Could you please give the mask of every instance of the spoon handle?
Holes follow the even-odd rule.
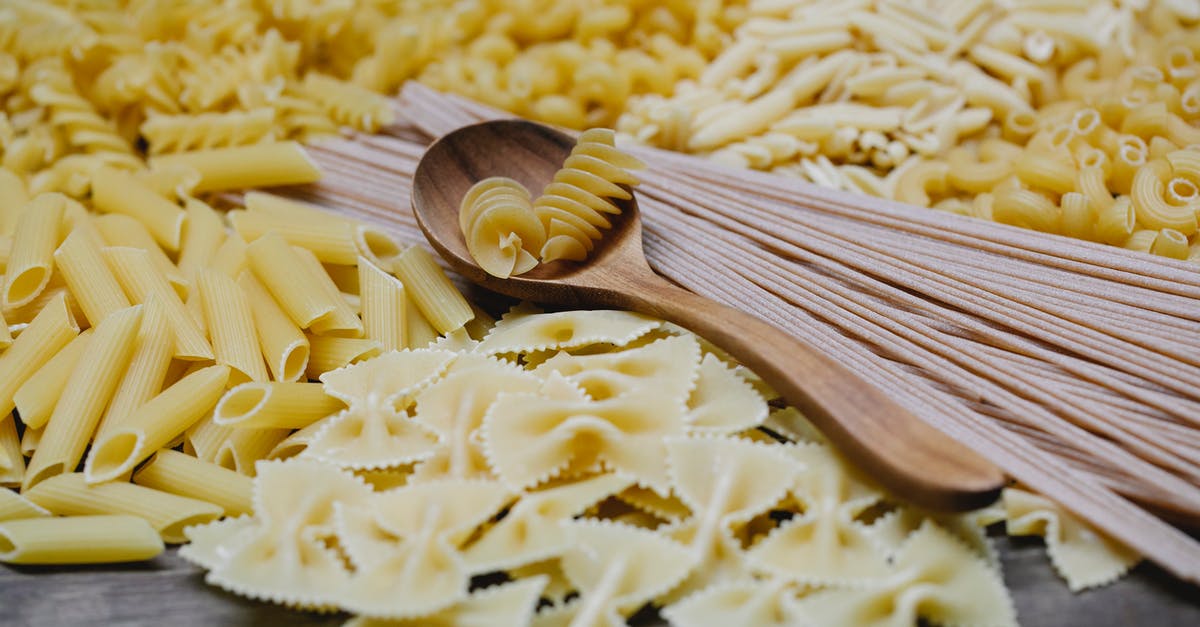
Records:
[[[635,290],[627,291],[629,308],[680,324],[714,343],[758,375],[792,405],[799,409],[848,457],[888,489],[918,505],[937,510],[962,511],[983,506],[995,500],[1004,484],[1004,475],[997,467],[908,411],[867,381],[804,341],[755,316],[721,304],[654,277]]]

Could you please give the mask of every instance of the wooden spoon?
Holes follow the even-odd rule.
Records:
[[[900,497],[927,508],[962,511],[992,503],[1005,482],[998,468],[910,413],[873,386],[810,345],[751,314],[719,304],[669,283],[650,268],[643,254],[641,227],[636,200],[623,201],[622,211],[584,263],[560,261],[542,265],[523,275],[502,280],[484,272],[469,255],[458,221],[459,202],[472,184],[491,176],[508,176],[527,186],[535,195],[550,181],[574,145],[573,138],[537,123],[503,119],[461,128],[437,140],[422,157],[414,178],[412,205],[419,224],[432,246],[463,276],[484,287],[512,297],[579,308],[610,308],[632,310],[671,321],[702,335],[744,364],[807,416],[848,458]]]

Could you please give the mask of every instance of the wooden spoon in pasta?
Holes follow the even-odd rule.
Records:
[[[521,276],[501,279],[482,271],[468,251],[458,220],[460,201],[474,183],[491,176],[511,177],[537,193],[550,181],[575,144],[571,137],[537,123],[508,119],[464,127],[439,139],[426,151],[415,173],[412,204],[418,223],[432,245],[460,274],[481,286],[512,297],[579,308],[612,308],[636,311],[675,322],[715,343],[755,373],[807,416],[853,462],[899,496],[925,508],[962,511],[992,503],[1005,482],[1001,471],[966,447],[914,416],[873,386],[817,349],[758,317],[699,296],[662,279],[649,266],[642,250],[642,231],[636,200],[616,201],[622,209],[585,262],[560,261],[544,264]]]

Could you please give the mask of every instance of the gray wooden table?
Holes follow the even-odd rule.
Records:
[[[150,625],[193,626],[260,625],[335,626],[344,622],[346,616],[309,614],[245,600],[204,585],[202,572],[177,557],[173,550],[149,563],[112,567],[0,567],[0,625],[64,627],[110,625]],[[1142,564],[1128,577],[1109,587],[1073,595],[1051,570],[1039,540],[998,538],[1007,583],[1014,596],[1021,624],[1030,627],[1086,627],[1123,626],[1150,627],[1200,626],[1200,589],[1181,584],[1153,566]]]

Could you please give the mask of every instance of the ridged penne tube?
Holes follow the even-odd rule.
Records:
[[[43,428],[49,419],[92,335],[92,330],[87,330],[73,338],[67,345],[57,352],[31,376],[14,394],[14,404],[25,426],[37,429]]]
[[[169,449],[159,451],[133,475],[133,483],[165,492],[212,503],[221,507],[227,517],[253,513],[253,482],[250,478],[215,464]]]
[[[177,264],[181,274],[190,279],[202,268],[207,267],[214,258],[226,236],[224,224],[220,215],[207,204],[194,198],[189,198],[185,203],[186,223]]]
[[[333,310],[313,323],[309,329],[315,333],[351,337],[362,337],[364,331],[362,322],[355,311],[341,294],[336,285],[313,253],[303,247],[293,247],[302,265],[295,269],[306,273],[313,284],[319,286],[328,301],[334,305]]]
[[[244,196],[243,201],[247,211],[268,215],[293,221],[302,221],[318,224],[332,229],[336,229],[356,226],[358,222],[345,216],[323,210],[319,207],[268,193],[259,191],[249,191]]]
[[[378,340],[384,351],[404,349],[407,345],[405,292],[404,285],[393,276],[385,272],[366,258],[360,258],[358,262],[359,287],[361,299],[362,319],[366,338]]]
[[[279,234],[272,232],[261,237],[246,247],[247,263],[257,277],[297,326],[306,328],[336,309],[336,302],[330,299],[328,294],[310,273],[302,271],[304,262],[295,249]]]
[[[2,311],[0,311],[0,351],[10,346],[13,340],[9,326],[9,325],[5,319]]]
[[[189,281],[156,243],[152,236],[140,222],[126,215],[118,214],[107,214],[93,219],[94,224],[107,246],[116,246],[136,248],[146,251],[157,269],[166,277],[181,299],[187,296]]]
[[[221,445],[214,462],[222,466],[251,477],[256,475],[255,462],[267,458],[271,451],[290,435],[290,429],[236,429]]]
[[[50,512],[30,501],[12,489],[0,490],[0,521],[23,519],[45,518],[51,516]]]
[[[237,233],[229,233],[212,256],[208,266],[235,278],[241,274],[248,266],[247,251],[247,245]]]
[[[397,257],[402,253],[403,249],[399,243],[391,236],[382,230],[370,225],[358,225],[355,229],[355,241],[359,254],[369,259],[377,265],[383,268],[392,268]]]
[[[10,413],[4,416],[0,416],[0,486],[19,486],[25,472],[25,462],[16,428],[14,415]],[[4,499],[0,497],[0,520],[4,520],[6,516]]]
[[[58,271],[90,324],[94,326],[100,323],[106,316],[131,304],[120,284],[105,261],[101,251],[102,243],[93,229],[87,224],[75,227],[54,253]]]
[[[432,325],[421,312],[412,298],[406,291],[405,302],[405,318],[406,348],[412,349],[425,348],[438,339],[439,335]]]
[[[14,395],[21,386],[54,355],[67,345],[80,331],[67,305],[65,294],[53,298],[0,356],[0,415],[6,415],[14,409]]]
[[[174,350],[174,341],[166,311],[160,300],[152,298],[143,305],[142,319],[129,365],[103,415],[96,434],[97,440],[115,426],[120,424],[139,407],[162,390],[171,363]]]
[[[194,191],[201,192],[312,183],[320,179],[320,171],[298,142],[289,141],[188,152],[150,157],[151,168],[182,166],[190,167],[200,174],[200,180]]]
[[[49,478],[76,468],[93,436],[104,409],[111,399],[118,383],[127,368],[143,313],[143,306],[137,305],[112,314],[94,328],[93,335],[85,347],[77,365],[70,375],[70,383],[63,391],[46,425],[37,449],[33,455],[22,483],[23,489],[28,489]]]
[[[28,193],[23,178],[9,169],[0,167],[0,235],[11,235],[28,199]]]
[[[183,433],[212,409],[220,397],[230,374],[229,367],[218,365],[203,368],[186,376],[148,401],[95,442],[85,464],[84,472],[89,484],[112,480],[132,470],[136,464],[145,459]]]
[[[100,169],[92,180],[92,198],[95,209],[101,212],[125,214],[139,221],[162,247],[173,252],[179,250],[183,233],[185,211],[160,195],[128,173],[108,167]]]
[[[410,247],[396,259],[393,270],[405,287],[406,296],[412,299],[420,311],[438,332],[444,334],[461,327],[474,316],[469,304],[428,252],[423,248],[414,245]]]
[[[244,292],[233,279],[213,269],[201,270],[196,280],[217,364],[227,365],[232,369],[231,380],[238,383],[245,381],[265,381],[269,378],[261,350],[252,311]]]
[[[236,428],[215,424],[212,419],[211,412],[203,418],[185,432],[185,451],[193,454],[199,459],[211,462],[215,461],[222,445],[234,432]]]
[[[162,553],[165,547],[159,534],[145,519],[127,515],[99,515],[91,516],[21,519],[0,522],[0,562],[16,564],[82,564],[127,562],[148,560]]]
[[[317,336],[312,335],[308,336],[310,346],[310,355],[306,370],[307,379],[316,379],[323,373],[366,359],[379,355],[382,351],[382,347],[378,341],[370,339],[348,338],[329,336]]]
[[[41,437],[44,429],[38,429],[26,428],[20,439],[20,449],[22,454],[27,457],[32,455],[40,443]]]
[[[344,408],[344,403],[326,394],[322,383],[284,382],[260,383],[252,382],[239,385],[227,391],[217,404],[213,417],[213,423],[241,428],[277,428],[298,429],[303,428]]]
[[[1030,190],[1009,188],[996,191],[994,195],[993,212],[994,219],[999,222],[1033,229],[1044,232],[1057,233],[1061,228],[1061,210],[1044,195]]]
[[[21,214],[13,234],[12,245],[4,275],[3,292],[0,304],[3,308],[19,307],[33,300],[45,287],[49,281],[54,268],[54,251],[58,244],[64,208],[64,196],[56,193],[39,194],[28,202],[28,206]]]
[[[55,514],[67,516],[78,516],[112,514],[125,514],[143,518],[168,543],[187,542],[182,530],[190,526],[210,522],[222,516],[222,507],[211,503],[125,482],[112,482],[89,486],[82,473],[67,473],[47,480],[24,494],[29,500]]]
[[[182,301],[172,288],[167,280],[154,266],[148,254],[141,249],[125,247],[109,247],[102,251],[105,260],[127,295],[135,302],[145,303],[152,297],[161,301],[175,340],[174,357],[185,360],[207,360],[215,358],[212,349],[200,327],[188,312]]]
[[[355,239],[354,227],[350,224],[337,222],[307,221],[263,212],[241,211],[230,211],[227,216],[234,229],[248,242],[252,242],[259,237],[271,231],[279,232],[289,244],[309,249],[321,262],[349,265],[354,263],[359,254]]]
[[[1171,175],[1171,166],[1166,160],[1157,159],[1149,162],[1135,173],[1130,194],[1138,222],[1144,226],[1154,229],[1173,229],[1185,235],[1190,235],[1196,232],[1198,227],[1197,212],[1200,208],[1200,201],[1178,206],[1168,203],[1165,199],[1165,186]]]
[[[280,307],[274,298],[251,272],[243,272],[238,281],[252,312],[261,351],[275,381],[296,381],[303,375],[309,359],[309,342],[296,324]]]

